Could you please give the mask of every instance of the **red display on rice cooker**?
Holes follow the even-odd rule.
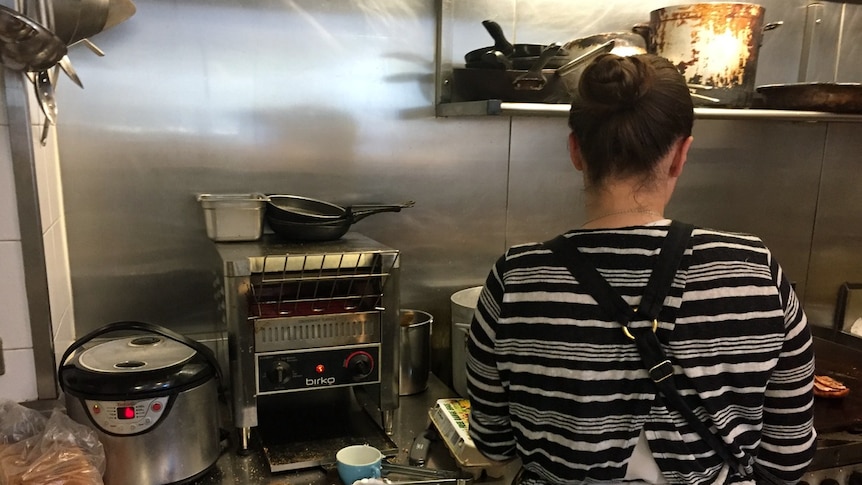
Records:
[[[117,418],[122,420],[127,419],[135,419],[135,411],[134,407],[130,406],[122,406],[117,408]]]

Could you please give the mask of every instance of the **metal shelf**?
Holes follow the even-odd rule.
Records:
[[[436,113],[439,117],[483,116],[542,116],[546,117],[567,116],[569,109],[569,104],[522,103],[508,102],[492,99],[480,101],[445,103],[438,103]],[[851,122],[862,123],[862,115],[821,112],[761,109],[699,108],[695,108],[695,119],[728,120],[760,120],[783,121],[825,122]]]

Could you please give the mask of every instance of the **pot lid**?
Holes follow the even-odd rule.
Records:
[[[99,344],[82,352],[79,357],[78,364],[81,368],[100,373],[127,373],[153,371],[169,368],[186,362],[194,356],[197,351],[183,344],[158,336],[152,335],[132,337],[114,340]]]

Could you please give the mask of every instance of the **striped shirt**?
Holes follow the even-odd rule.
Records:
[[[623,483],[630,458],[642,429],[665,481],[675,484],[711,484],[722,474],[723,461],[691,427],[680,413],[667,409],[648,376],[635,345],[545,246],[535,243],[511,247],[497,262],[489,274],[477,306],[468,341],[467,374],[471,411],[469,431],[478,449],[492,459],[503,461],[519,455],[524,464],[526,484]],[[800,479],[813,456],[816,441],[812,415],[814,355],[806,317],[787,277],[759,238],[752,236],[695,228],[659,319],[657,335],[674,367],[675,384],[686,402],[739,459],[750,454],[777,476],[792,483]],[[668,220],[652,225],[613,229],[576,230],[566,233],[628,303],[637,306],[666,232]],[[733,469],[727,483],[747,483]],[[630,322],[631,327],[648,325],[652,322]]]

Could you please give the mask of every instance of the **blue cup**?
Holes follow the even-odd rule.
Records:
[[[354,445],[343,448],[336,453],[337,471],[344,485],[351,485],[355,482],[367,478],[380,478],[383,455],[379,450],[371,446],[362,444],[364,445]]]

